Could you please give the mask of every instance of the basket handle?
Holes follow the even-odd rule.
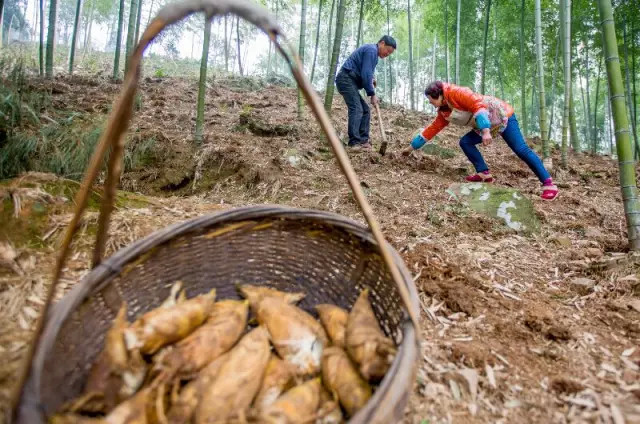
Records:
[[[266,9],[248,0],[187,0],[164,6],[145,30],[129,60],[129,66],[124,79],[123,91],[115,104],[104,131],[92,156],[80,188],[75,197],[75,208],[72,220],[68,226],[57,258],[52,282],[48,289],[42,313],[39,317],[14,396],[12,411],[16,411],[19,399],[28,376],[29,369],[64,265],[70,252],[70,246],[88,202],[88,194],[99,173],[107,150],[111,147],[98,224],[98,228],[92,262],[93,268],[99,264],[103,256],[111,212],[113,208],[116,191],[122,170],[122,158],[124,151],[124,135],[129,127],[135,95],[140,75],[142,57],[146,48],[163,29],[197,12],[204,12],[208,19],[230,13],[240,16],[263,30],[290,66],[292,73],[308,104],[330,143],[339,165],[372,232],[385,262],[398,289],[411,321],[418,335],[419,326],[417,311],[407,290],[371,208],[361,188],[359,180],[338,137],[318,97],[305,74],[303,67],[294,49],[290,46],[276,21]]]

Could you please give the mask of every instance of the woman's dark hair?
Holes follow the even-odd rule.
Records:
[[[433,98],[436,99],[443,95],[443,85],[442,81],[434,81],[429,84],[425,90],[425,96],[428,96]]]

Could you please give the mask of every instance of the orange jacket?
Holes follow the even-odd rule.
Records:
[[[514,110],[508,103],[494,97],[482,95],[474,92],[467,87],[463,87],[448,83],[443,83],[443,103],[449,106],[449,110],[438,110],[436,119],[427,127],[422,131],[422,135],[425,139],[430,140],[445,127],[450,123],[449,118],[453,111],[458,112],[458,111],[471,113],[473,118],[466,124],[476,129],[475,117],[479,114],[485,114],[490,122],[492,133],[496,130],[500,132],[504,131],[508,118],[513,115]]]

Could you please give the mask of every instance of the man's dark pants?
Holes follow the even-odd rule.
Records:
[[[348,126],[349,146],[354,146],[358,144],[363,144],[369,142],[370,118],[370,108],[360,94],[354,78],[350,72],[341,70],[336,79],[336,85],[339,92],[343,97],[348,108]]]

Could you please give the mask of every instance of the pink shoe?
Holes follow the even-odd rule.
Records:
[[[547,184],[543,185],[541,197],[544,200],[551,201],[557,198],[557,197],[559,193],[557,186],[551,183],[552,184]]]
[[[476,174],[465,177],[465,180],[469,182],[475,182],[492,183],[495,181],[488,170],[487,171],[483,171]]]

